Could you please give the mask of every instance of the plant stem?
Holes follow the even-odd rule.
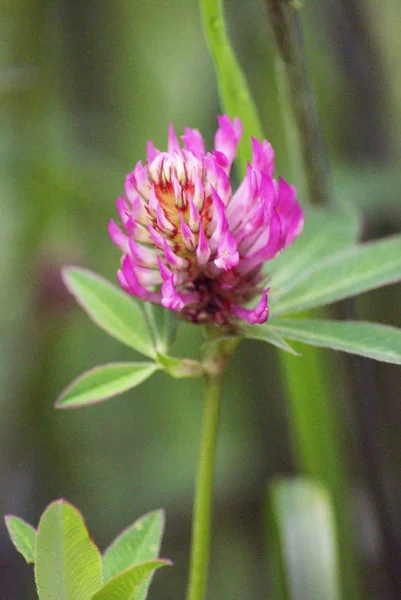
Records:
[[[240,178],[245,177],[247,170],[247,162],[251,160],[251,149],[250,136],[252,135],[258,139],[263,139],[263,133],[254,101],[245,76],[241,68],[230,41],[225,21],[222,0],[200,0],[200,6],[205,36],[214,62],[221,101],[225,111],[231,118],[240,117],[245,131],[249,134],[243,136],[239,144],[236,165]]]
[[[285,67],[281,69],[285,74],[285,80],[288,94],[291,104],[299,140],[300,153],[305,171],[309,200],[312,204],[326,204],[332,202],[332,196],[330,188],[328,161],[319,127],[317,113],[306,70],[306,63],[299,21],[299,12],[301,3],[294,0],[266,0],[266,4],[270,22],[278,50],[279,59]]]
[[[341,567],[343,599],[357,600],[360,596],[357,565],[351,537],[352,527],[347,495],[349,486],[347,468],[344,457],[341,433],[332,384],[328,376],[328,368],[320,351],[314,347],[302,348],[302,361],[283,353],[279,356],[290,409],[291,428],[294,446],[299,465],[303,472],[326,485],[334,501],[338,531],[339,555]],[[306,63],[299,19],[299,2],[295,0],[265,0],[278,51],[278,67],[277,71],[282,110],[285,122],[290,165],[297,179],[306,184],[307,200],[312,203],[326,205],[332,203],[332,198],[327,157],[320,132],[315,105],[307,74]]]
[[[220,409],[222,384],[225,371],[230,358],[239,340],[236,337],[231,340],[226,340],[213,347],[205,362],[205,371],[206,393],[201,436],[200,454],[196,484],[192,523],[192,535],[189,580],[187,594],[187,600],[204,600],[207,584],[210,549],[212,497]]]

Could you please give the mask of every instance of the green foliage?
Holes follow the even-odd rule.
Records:
[[[96,274],[82,268],[68,267],[63,270],[63,278],[69,290],[94,322],[113,337],[141,353],[155,359],[155,362],[132,363],[114,363],[98,366],[80,376],[67,387],[56,402],[57,408],[73,408],[100,402],[135,387],[147,379],[158,369],[162,369],[175,378],[198,377],[203,373],[201,364],[194,360],[186,359],[182,360],[168,356],[167,351],[174,339],[177,325],[177,318],[172,312],[161,307],[143,303],[130,297],[120,289]]]
[[[9,535],[15,547],[22,555],[28,564],[34,562],[36,538],[36,530],[30,525],[20,518],[8,514],[5,518],[6,525]]]
[[[237,117],[241,119],[245,133],[239,145],[236,164],[241,176],[246,175],[246,164],[251,158],[250,138],[253,136],[259,139],[263,139],[263,134],[256,108],[246,80],[231,45],[226,29],[221,0],[201,0],[200,4],[203,17],[203,23],[207,40],[210,48],[216,70],[221,100],[224,109],[231,118]]]
[[[164,526],[164,512],[160,510],[145,515],[120,534],[105,552],[102,560],[98,549],[90,538],[82,516],[79,511],[63,499],[50,503],[40,519],[37,535],[35,529],[17,517],[7,515],[6,522],[11,540],[27,561],[35,563],[35,577],[39,600],[145,600],[151,577],[154,571],[162,566],[172,564],[167,560],[158,558]]]
[[[80,376],[68,386],[60,396],[56,403],[56,408],[70,408],[93,404],[113,397],[135,387],[150,377],[158,368],[156,364],[152,362],[144,362],[140,363],[112,363],[96,367]]]
[[[101,563],[100,553],[90,538],[82,516],[73,506],[63,500],[58,500],[49,505],[41,517],[38,528],[35,559],[35,579],[40,600],[90,600],[93,596],[102,586]]]
[[[312,480],[300,477],[292,480],[279,480],[270,485],[268,503],[268,542],[271,546],[271,578],[273,589],[272,599],[277,600],[340,600],[340,585],[337,560],[337,547],[333,508],[326,489]]]
[[[165,355],[174,340],[178,323],[178,317],[173,311],[167,310],[160,305],[156,305],[149,303],[144,303],[143,306],[154,342],[155,348],[158,354]]]
[[[136,564],[154,559],[159,555],[160,546],[164,528],[164,511],[158,510],[145,515],[136,521],[119,535],[106,550],[103,556],[102,566],[104,582],[108,582],[112,577]],[[143,582],[135,594],[135,600],[144,600],[150,581],[149,577],[148,580]]]
[[[293,280],[291,286],[287,286],[285,293],[276,295],[272,294],[271,302],[272,314],[277,315],[291,313],[322,306],[401,280],[401,236],[394,236],[389,238],[356,246],[329,257],[310,267]]]
[[[383,361],[400,363],[400,332],[396,329],[365,323],[345,323],[314,320],[278,321],[277,316],[321,306],[401,279],[401,236],[360,245],[355,244],[359,229],[359,220],[354,212],[314,209],[307,212],[305,230],[298,240],[288,250],[271,262],[271,317],[268,323],[261,326],[242,324],[238,336],[265,341],[287,352],[297,354],[284,338],[370,357]],[[118,363],[99,366],[83,374],[64,391],[57,402],[59,408],[77,407],[98,402],[119,394],[142,383],[158,369],[163,369],[173,377],[190,377],[202,375],[202,365],[195,360],[170,358],[166,353],[175,333],[176,320],[169,310],[136,301],[114,286],[97,275],[79,268],[67,268],[63,274],[68,287],[92,319],[108,333],[137,350],[155,359],[155,363]]]
[[[120,289],[101,277],[87,270],[76,267],[71,267],[63,269],[63,276],[66,286],[94,322],[113,337],[144,355],[151,358],[155,357],[156,350],[143,308],[141,303],[130,297]]]
[[[305,219],[304,228],[298,239],[288,248],[274,259],[266,263],[265,270],[268,274],[272,298],[282,296],[288,288],[293,286],[295,281],[314,265],[323,259],[356,244],[360,230],[360,220],[358,215],[349,209],[341,211],[324,208],[310,208],[305,209]]]
[[[245,324],[241,326],[240,331],[242,335],[248,339],[252,339],[257,340],[264,341],[286,352],[297,355],[298,354],[286,341],[283,337],[272,328],[270,328],[259,326]]]
[[[270,341],[271,331],[276,332],[281,336],[315,346],[339,350],[390,363],[401,364],[401,329],[375,323],[346,321],[342,322],[329,320],[289,319],[272,321],[267,325],[260,326],[262,330],[268,333],[266,341]]]
[[[167,560],[153,560],[135,566],[119,574],[110,580],[93,596],[91,600],[132,600],[134,595],[136,600],[136,593],[140,587],[149,577],[155,570],[163,566],[170,564]]]

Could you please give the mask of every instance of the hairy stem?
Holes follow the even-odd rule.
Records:
[[[212,345],[206,356],[205,367],[206,394],[201,435],[200,454],[196,484],[192,524],[192,535],[189,578],[187,600],[204,600],[207,586],[210,549],[213,486],[222,386],[224,374],[230,358],[238,342],[238,338],[233,338]]]

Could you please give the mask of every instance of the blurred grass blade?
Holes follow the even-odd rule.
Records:
[[[302,355],[302,360],[285,352],[279,355],[283,383],[288,402],[290,425],[290,433],[296,461],[300,470],[325,484],[333,499],[340,552],[342,593],[347,600],[357,600],[360,596],[351,518],[348,506],[348,476],[343,454],[345,442],[342,429],[339,425],[338,404],[330,374],[333,370],[333,356],[330,365],[326,363],[325,356],[316,348],[310,346],[302,347],[296,341],[293,345]],[[314,117],[314,100],[307,74],[306,59],[302,41],[302,29],[297,12],[302,4],[294,2],[267,0],[271,24],[280,47],[278,65],[282,60],[281,67],[277,69],[279,89],[282,93],[280,104],[286,127],[288,169],[296,183],[300,193],[306,192],[301,202],[311,201],[328,206],[333,203],[332,194],[328,184],[327,157],[322,145],[317,121]],[[287,274],[277,273],[278,279],[272,281],[269,301],[272,318],[280,306],[279,293],[289,290],[319,256],[326,257],[352,243],[354,233],[348,229],[348,224],[344,223],[344,246],[341,241],[340,224],[334,225],[338,247],[331,247],[331,234],[326,241],[321,237],[310,257],[310,264],[307,260],[297,265],[296,244],[302,245],[303,233],[294,245],[294,250],[287,249],[279,259],[287,265],[285,255],[290,251],[294,262],[294,269],[289,268]],[[354,223],[356,215],[349,206],[336,198],[335,204],[344,209]],[[292,57],[287,61],[286,56],[289,51]],[[308,232],[307,213],[305,231]],[[326,223],[326,233],[331,226]],[[334,371],[340,366],[335,363]],[[312,248],[316,241],[311,240]]]
[[[135,566],[121,573],[110,580],[96,593],[92,596],[91,600],[131,600],[136,599],[136,593],[143,582],[158,568],[171,564],[169,561],[162,559],[145,562]]]
[[[239,117],[243,123],[244,134],[238,148],[238,153],[236,163],[241,177],[246,176],[246,163],[251,160],[251,135],[262,141],[264,136],[255,105],[245,77],[238,62],[230,42],[224,20],[222,0],[200,0],[201,9],[205,33],[215,66],[220,96],[224,110],[231,118]]]
[[[92,404],[105,400],[122,393],[140,384],[150,377],[158,368],[155,363],[147,362],[140,363],[112,363],[96,367],[84,373],[70,384],[60,396],[56,402],[56,408],[74,408]]]
[[[34,562],[36,538],[36,531],[33,527],[23,520],[13,515],[6,515],[5,520],[6,526],[11,540],[15,547],[22,555],[28,564]]]
[[[90,600],[95,593],[101,588],[102,583],[100,554],[97,548],[90,538],[82,516],[78,510],[64,500],[58,500],[49,505],[40,519],[37,536],[35,564],[35,579],[40,600]]]
[[[306,343],[315,346],[329,348],[363,356],[385,362],[397,364],[401,364],[401,329],[393,327],[369,322],[337,321],[313,319],[290,319],[273,321],[265,326],[260,326],[265,330],[272,330],[282,337]]]
[[[66,286],[94,322],[110,335],[144,355],[153,358],[155,357],[155,350],[153,341],[142,306],[139,301],[130,297],[120,289],[91,271],[76,267],[68,267],[63,270],[63,278]]]
[[[336,516],[338,539],[340,550],[342,589],[343,596],[348,600],[355,600],[359,597],[357,574],[358,568],[353,540],[355,533],[349,509],[349,483],[344,453],[347,432],[343,427],[337,399],[335,395],[338,386],[333,378],[333,373],[342,372],[337,356],[330,357],[330,363],[318,348],[293,342],[294,347],[302,356],[298,357],[285,353],[279,353],[284,387],[287,393],[289,411],[290,431],[297,465],[300,470],[326,486],[332,497]]]
[[[386,239],[368,243],[352,248],[322,261],[304,274],[283,296],[275,297],[272,289],[271,302],[272,314],[276,315],[296,312],[325,305],[401,280],[401,236],[393,236]]]
[[[348,210],[338,211],[322,208],[307,208],[305,212],[305,224],[301,235],[292,245],[274,259],[267,262],[265,268],[268,272],[270,277],[270,285],[274,294],[282,296],[288,288],[293,286],[296,280],[315,264],[339,251],[343,250],[357,242],[360,231],[360,218],[356,213]]]
[[[158,510],[145,515],[136,521],[119,535],[106,550],[103,556],[102,565],[104,583],[108,582],[111,578],[125,570],[139,563],[157,558],[159,553],[164,527],[164,514],[162,510]],[[135,594],[135,600],[144,600],[150,581],[150,577],[148,580],[144,581]]]
[[[268,521],[268,531],[273,539],[267,539],[268,543],[279,556],[273,557],[272,565],[276,567],[272,575],[273,589],[277,588],[278,593],[273,595],[274,600],[340,600],[340,584],[338,575],[337,550],[333,509],[327,492],[324,487],[306,478],[300,478],[292,480],[279,480],[270,485],[268,504],[269,508]]]

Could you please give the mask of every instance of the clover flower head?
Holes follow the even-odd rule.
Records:
[[[146,165],[139,162],[125,180],[125,195],[117,200],[119,224],[111,220],[109,224],[110,237],[123,253],[121,267],[117,274],[120,285],[128,293],[145,301],[159,303],[195,323],[213,323],[233,330],[240,319],[252,324],[265,322],[268,317],[268,289],[265,285],[261,266],[296,239],[303,227],[303,212],[297,200],[295,188],[282,179],[274,180],[274,150],[268,142],[252,139],[252,163],[248,164],[246,176],[236,191],[232,193],[229,176],[242,132],[242,123],[237,117],[232,121],[225,115],[218,118],[219,127],[215,136],[213,153],[207,152],[199,130],[186,128],[182,138],[183,148],[178,141],[173,126],[169,127],[167,152],[160,152],[148,141]],[[258,297],[257,306],[251,310],[244,305]]]

